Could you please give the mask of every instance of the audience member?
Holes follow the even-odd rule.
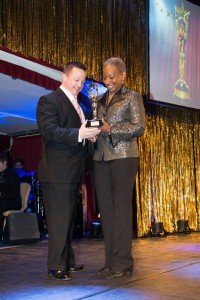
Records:
[[[21,208],[21,202],[20,185],[20,181],[18,176],[13,170],[7,166],[8,160],[7,156],[5,152],[0,152],[0,240],[2,239],[3,229],[4,219],[3,212],[7,211],[8,210],[17,210]]]

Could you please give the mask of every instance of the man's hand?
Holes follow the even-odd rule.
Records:
[[[88,139],[92,141],[95,141],[96,139],[96,137],[101,131],[102,130],[95,127],[91,128],[93,127],[86,127],[87,119],[81,126],[79,130],[79,135],[81,139]]]

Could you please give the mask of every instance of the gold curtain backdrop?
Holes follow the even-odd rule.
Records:
[[[1,36],[1,44],[14,51],[19,51],[29,56],[31,56],[62,66],[67,62],[73,60],[79,60],[86,64],[88,68],[88,76],[97,80],[101,80],[102,76],[102,62],[113,55],[118,56],[125,60],[128,67],[128,83],[131,87],[144,93],[147,93],[147,76],[145,60],[146,56],[146,31],[145,0],[80,0],[0,0],[1,18],[0,30]]]
[[[141,156],[140,169],[137,180],[137,197],[138,219],[138,236],[150,234],[151,222],[154,218],[156,222],[162,222],[166,231],[172,233],[177,231],[177,220],[189,220],[189,225],[191,230],[199,230],[200,212],[200,189],[199,185],[200,173],[200,152],[199,148],[200,134],[200,113],[186,109],[175,109],[158,106],[153,114],[147,114],[147,128],[144,136],[139,141],[139,145]]]
[[[102,64],[109,56],[119,56],[126,62],[128,69],[128,75],[127,84],[133,89],[138,91],[147,97],[148,89],[147,66],[147,35],[146,0],[0,0],[0,45],[23,54],[47,61],[61,67],[67,62],[73,60],[80,60],[88,66],[88,77],[101,81],[102,76]],[[158,222],[163,222],[165,230],[172,233],[177,231],[176,223],[177,219],[187,219],[191,229],[196,230],[200,229],[200,174],[200,152],[199,148],[200,134],[200,112],[156,106],[148,104],[146,108],[147,114],[147,127],[144,137],[139,139],[139,146],[141,155],[140,162],[140,168],[136,183],[137,197],[138,235],[143,236],[148,235],[153,217]]]

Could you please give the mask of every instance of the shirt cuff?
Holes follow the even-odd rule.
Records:
[[[78,142],[82,142],[83,141],[81,137],[80,136],[80,131],[79,129],[78,138]]]

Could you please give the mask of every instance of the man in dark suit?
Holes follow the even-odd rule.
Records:
[[[83,148],[84,140],[87,139],[94,141],[101,130],[94,128],[87,128],[84,114],[77,101],[77,96],[81,90],[86,77],[86,67],[82,64],[78,62],[71,62],[65,65],[63,73],[61,86],[55,91],[40,98],[37,107],[37,120],[42,138],[42,157],[39,166],[39,178],[43,192],[48,228],[49,238],[48,261],[48,273],[52,278],[62,280],[71,280],[70,272],[80,271],[84,269],[84,265],[76,265],[73,248],[71,243],[73,230],[73,223],[76,211],[77,191],[80,185],[82,175],[83,155]]]

